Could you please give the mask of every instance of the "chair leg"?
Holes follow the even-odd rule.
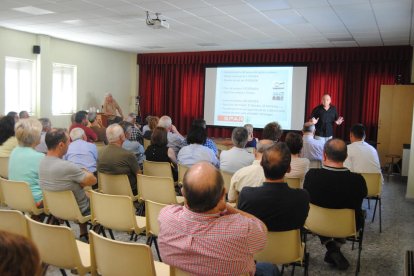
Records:
[[[115,240],[114,233],[113,235],[112,229],[108,229],[109,232],[112,240]]]
[[[159,250],[158,245],[157,238],[155,237],[153,238],[154,242],[154,243],[158,257],[160,262],[162,262],[162,261]]]
[[[308,272],[309,258],[309,253],[305,253],[304,266],[304,275],[307,276],[308,276]]]
[[[381,198],[377,199],[379,200],[379,215],[380,229],[380,234],[382,231],[382,224],[381,209]]]
[[[368,209],[370,209],[370,199],[369,198],[367,199],[368,203]]]
[[[106,238],[107,237],[106,234],[105,229],[101,224],[99,227],[99,232],[97,233],[101,234]]]
[[[281,275],[283,275],[285,266],[283,263],[281,271]]]
[[[67,276],[66,271],[63,269],[59,269],[61,273],[63,276]]]
[[[146,244],[151,247],[152,243],[152,240],[153,238],[151,234],[147,239]]]
[[[370,222],[374,222],[376,211],[378,202],[378,198],[375,199],[376,203],[375,201],[374,212],[372,217],[372,221]]]
[[[66,220],[64,220],[65,224],[70,228],[71,227],[68,221]]]
[[[292,276],[294,275],[295,269],[295,267],[297,266],[293,265],[291,275]]]

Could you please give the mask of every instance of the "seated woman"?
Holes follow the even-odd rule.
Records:
[[[289,132],[286,136],[285,141],[291,153],[291,171],[285,174],[285,177],[290,178],[300,178],[301,187],[303,187],[304,178],[309,169],[310,162],[307,158],[303,158],[299,157],[300,152],[303,146],[303,140],[302,136],[298,134],[293,132]]]
[[[143,138],[149,140],[151,140],[151,136],[153,131],[157,126],[159,121],[159,117],[155,116],[151,116],[148,120],[148,126],[149,130],[145,131],[143,135]]]
[[[0,119],[0,157],[9,157],[12,151],[17,145],[17,140],[15,136],[14,125],[15,127],[15,122],[14,117],[10,116],[5,116]]]
[[[41,189],[39,185],[39,169],[40,161],[44,158],[44,154],[36,151],[35,148],[40,142],[42,128],[42,124],[36,119],[32,118],[22,119],[17,122],[15,128],[15,132],[18,143],[18,145],[11,153],[9,161],[9,180],[24,181],[29,184],[35,201],[37,206],[41,206],[43,198]]]
[[[190,167],[196,163],[204,161],[210,163],[219,169],[219,161],[213,151],[209,147],[204,146],[207,136],[206,131],[203,127],[199,126],[193,126],[190,130],[187,137],[187,142],[189,145],[184,147],[179,151],[177,159],[179,163]]]
[[[178,181],[177,161],[175,153],[172,148],[167,147],[168,142],[166,129],[162,127],[156,127],[153,131],[151,138],[151,145],[147,148],[145,152],[146,160],[150,161],[161,162],[168,162],[171,164],[171,168],[173,175],[174,181]]]

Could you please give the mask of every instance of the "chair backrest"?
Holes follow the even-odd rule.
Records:
[[[312,168],[321,168],[322,166],[321,161],[319,160],[310,160],[309,169]]]
[[[305,228],[311,231],[312,233],[327,237],[344,238],[357,235],[356,227],[355,214],[355,210],[351,209],[334,209],[324,208],[317,206],[311,203],[308,216],[305,222]]]
[[[94,272],[98,271],[102,275],[114,275],[133,276],[137,275],[146,276],[156,276],[152,253],[150,247],[144,244],[134,243],[128,243],[109,239],[101,236],[91,230],[89,233],[91,252],[92,269]]]
[[[189,167],[182,164],[178,164],[178,182],[179,184],[183,184],[183,182],[184,176],[186,172],[189,168]]]
[[[115,175],[98,172],[98,185],[100,186],[99,191],[106,194],[119,195],[124,195],[128,196],[133,199],[134,198],[128,177],[126,174]]]
[[[158,236],[159,232],[159,228],[158,217],[161,210],[162,209],[168,205],[155,202],[149,200],[145,200],[145,204],[146,222],[146,229],[147,235],[150,234],[154,236]]]
[[[379,196],[381,195],[382,187],[382,175],[379,173],[361,173],[361,174],[364,178],[366,182],[368,192],[367,195],[368,197],[373,196]]]
[[[226,193],[228,193],[230,188],[231,179],[233,175],[232,173],[221,170],[220,171],[221,173],[224,181],[224,185],[226,190]]]
[[[143,174],[148,176],[167,177],[173,178],[171,167],[171,164],[168,162],[157,162],[145,160],[143,162]]]
[[[261,251],[255,255],[255,260],[261,262],[266,262],[279,265],[284,264],[288,264],[294,262],[299,261],[303,259],[304,252],[304,248],[301,241],[299,228],[294,230],[275,232],[268,232],[267,237],[267,243],[265,248]]]
[[[79,222],[84,220],[83,216],[80,211],[79,206],[72,191],[71,190],[61,191],[53,191],[43,190],[43,199],[44,209],[46,214],[51,214],[55,217],[60,219]]]
[[[30,188],[28,182],[18,181],[14,181],[2,179],[0,183],[2,192],[3,193],[4,203],[11,208],[14,209],[31,214],[39,215],[39,214],[43,213],[43,208],[37,208]]]
[[[59,226],[46,224],[38,222],[26,216],[28,221],[29,235],[37,247],[39,251],[42,262],[62,268],[67,269],[77,269],[80,275],[84,275],[87,269],[85,267],[82,263],[77,244],[74,234],[71,229],[65,226]]]
[[[0,177],[2,177],[8,179],[8,169],[9,157],[0,157]]]
[[[135,217],[135,210],[133,204],[131,200],[128,196],[112,195],[104,194],[91,191],[90,194],[91,216],[91,220],[94,225],[99,224],[107,228],[119,231],[123,231],[128,232],[137,230],[137,225]]]
[[[27,237],[28,237],[28,233],[27,222],[24,215],[19,211],[15,210],[10,210],[0,209],[0,230],[6,231],[21,235]]]
[[[174,183],[172,178],[166,177],[160,177],[150,176],[138,174],[137,178],[138,180],[138,189],[141,199],[145,200],[149,200],[160,203],[165,204],[173,204],[177,203],[177,201],[174,187]]]
[[[147,139],[144,138],[143,141],[144,150],[146,150],[147,149],[150,144],[151,146],[151,140]]]
[[[300,182],[300,178],[295,178],[285,177],[285,179],[284,179],[287,183],[289,187],[294,189],[301,188]]]

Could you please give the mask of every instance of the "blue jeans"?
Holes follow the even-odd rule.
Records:
[[[281,275],[277,266],[270,263],[261,262],[257,262],[256,265],[256,271],[255,276],[277,276]]]

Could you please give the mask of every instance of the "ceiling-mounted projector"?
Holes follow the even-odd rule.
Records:
[[[166,22],[166,20],[163,20],[159,18],[160,13],[155,13],[155,18],[151,18],[149,12],[150,11],[146,11],[147,18],[146,19],[146,25],[154,29],[166,28],[167,30],[169,27],[169,23]]]

